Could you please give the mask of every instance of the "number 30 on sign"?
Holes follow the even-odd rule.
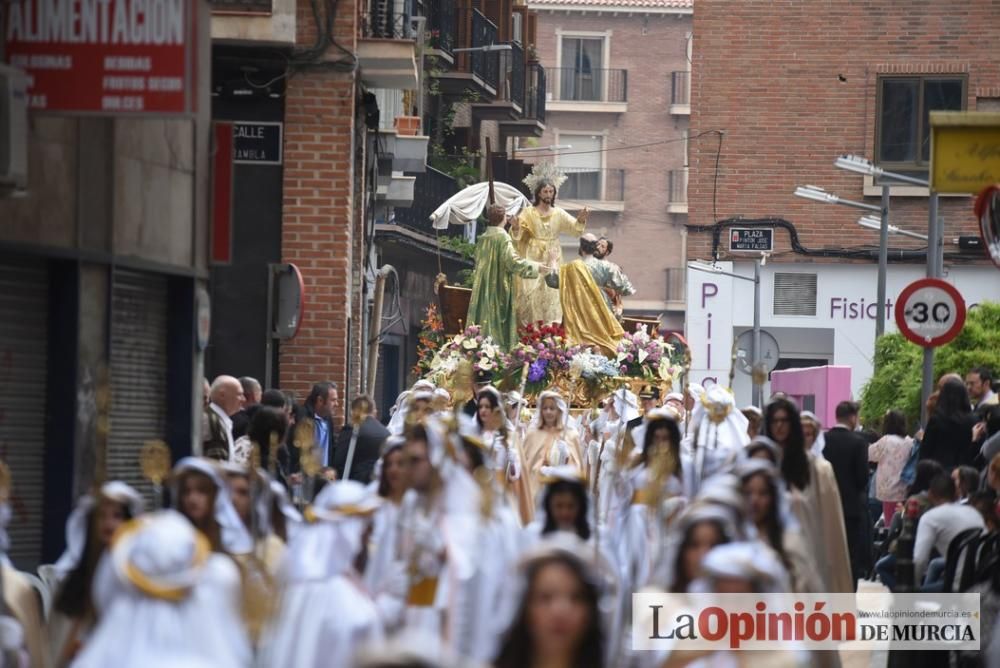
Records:
[[[943,345],[956,337],[964,325],[966,314],[965,302],[956,288],[944,280],[932,278],[925,278],[912,282],[901,292],[895,306],[895,319],[900,332],[909,340],[924,347],[935,347]]]

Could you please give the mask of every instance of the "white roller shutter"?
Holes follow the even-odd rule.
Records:
[[[167,354],[167,280],[164,276],[117,269],[113,273],[110,364],[111,398],[110,428],[107,457],[107,479],[124,481],[142,491],[149,507],[159,506],[152,494],[152,487],[142,475],[138,459],[142,447],[148,440],[166,440]]]
[[[12,517],[8,530],[10,541],[9,556],[20,569],[33,569],[41,559],[44,486],[44,461],[46,426],[46,396],[48,308],[48,273],[44,261],[14,260],[0,257],[0,456],[9,466],[13,480],[11,503]]]

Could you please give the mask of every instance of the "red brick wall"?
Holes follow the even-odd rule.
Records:
[[[352,152],[356,92],[354,74],[327,71],[296,72],[287,82],[284,136],[284,184],[282,250],[284,260],[296,264],[302,272],[306,291],[306,315],[296,338],[280,346],[280,377],[282,389],[293,390],[303,399],[314,382],[325,380],[337,381],[343,399],[347,380],[349,304],[358,309],[359,300],[352,285],[353,244],[361,206],[355,207],[353,192],[355,175]],[[335,30],[336,40],[352,51],[356,50],[357,9],[355,0],[339,0]],[[298,44],[311,47],[315,39],[315,26],[308,0],[299,0],[297,18]],[[342,57],[333,46],[328,50],[331,58]],[[356,372],[352,378],[352,386],[357,384]]]
[[[854,0],[832,0],[828,2],[700,2],[695,8],[691,134],[710,129],[725,130],[716,194],[718,219],[739,215],[749,217],[780,216],[796,224],[803,245],[811,248],[878,245],[878,233],[857,226],[858,210],[794,198],[795,185],[815,184],[849,199],[880,203],[877,197],[864,198],[862,177],[833,167],[837,154],[850,153],[873,157],[875,132],[876,80],[881,71],[968,73],[968,110],[976,109],[976,98],[1000,97],[1000,52],[995,43],[1000,30],[1000,12],[995,2],[976,1],[958,4],[944,0],[905,4]],[[692,225],[712,224],[717,138],[708,137],[690,144],[689,218]],[[969,198],[942,197],[940,211],[945,223],[945,242],[961,233],[976,233]],[[927,233],[927,197],[892,197],[891,224]],[[709,257],[710,234],[690,234],[688,257]],[[924,243],[893,234],[889,244],[895,248],[917,248]],[[789,253],[788,235],[777,233],[777,251]],[[785,261],[809,262],[811,258],[791,254]],[[955,248],[946,242],[945,252]]]
[[[664,301],[666,297],[665,268],[682,266],[681,231],[687,216],[668,214],[668,171],[684,166],[683,132],[688,126],[687,116],[670,115],[671,72],[687,70],[686,36],[691,30],[691,16],[592,13],[540,11],[538,15],[538,54],[543,67],[554,68],[557,64],[558,39],[556,31],[610,31],[610,55],[603,67],[628,70],[627,86],[628,100],[627,112],[619,114],[546,110],[546,132],[538,143],[543,146],[558,144],[572,144],[572,137],[563,136],[568,132],[606,133],[605,149],[663,141],[676,141],[646,148],[606,151],[605,169],[625,169],[624,213],[591,213],[589,228],[598,233],[604,228],[615,245],[613,260],[623,267],[638,291],[634,299]],[[554,86],[553,77],[550,73],[547,85]]]

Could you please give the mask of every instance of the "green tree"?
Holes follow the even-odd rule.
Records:
[[[861,420],[869,428],[878,428],[882,416],[890,409],[903,410],[912,429],[918,424],[921,409],[920,402],[922,375],[922,348],[908,341],[900,333],[885,335],[877,342],[875,354],[875,372],[863,388],[861,396]],[[1000,373],[1000,303],[986,302],[969,311],[963,329],[953,341],[937,349],[935,356],[934,373],[935,380],[945,373],[954,372],[964,374],[974,366],[985,366]]]

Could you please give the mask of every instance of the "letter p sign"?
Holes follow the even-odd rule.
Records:
[[[718,288],[716,284],[707,282],[702,284],[701,297],[701,307],[705,308],[707,299],[716,296],[718,292]]]

